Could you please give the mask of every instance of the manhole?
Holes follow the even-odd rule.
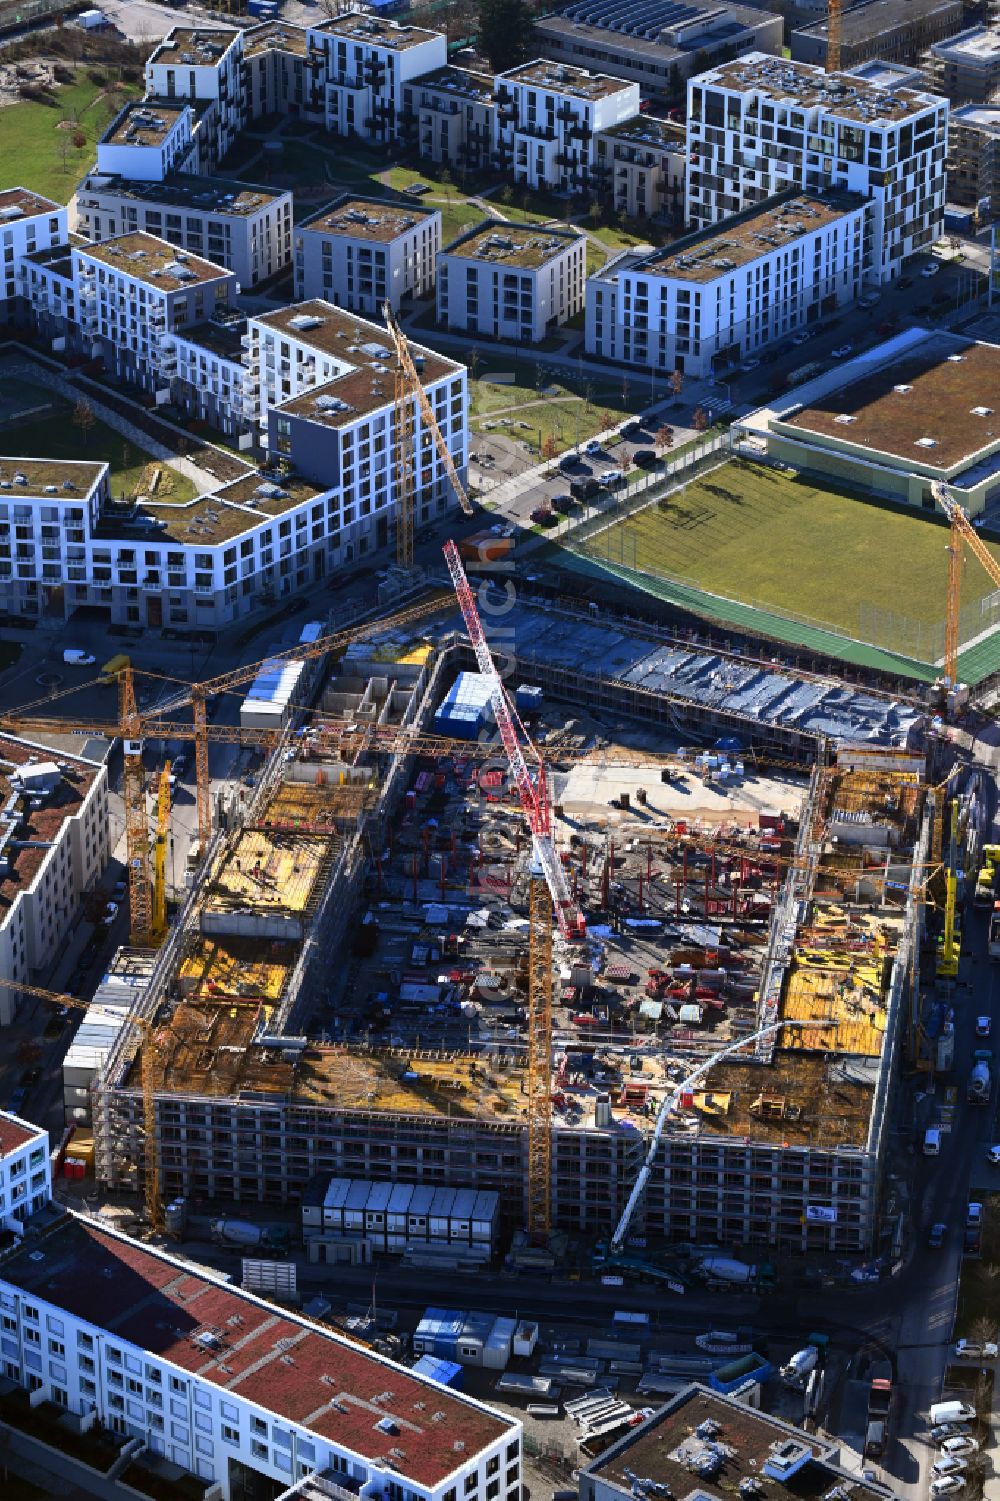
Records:
[[[44,673],[37,676],[35,681],[39,686],[49,689],[53,689],[59,686],[64,680],[62,675],[57,673]]]

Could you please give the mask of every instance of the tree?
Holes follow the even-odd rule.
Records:
[[[559,452],[559,444],[554,434],[550,433],[545,439],[542,448],[543,457],[547,460],[551,461],[556,457]]]
[[[668,383],[672,392],[675,396],[679,396],[683,389],[683,374],[679,369],[675,369],[669,377]]]
[[[494,72],[502,72],[527,61],[532,56],[531,45],[533,22],[532,12],[525,0],[480,0],[478,45],[480,50],[486,55]]]
[[[74,147],[78,152],[83,150],[87,144],[87,137],[81,130],[76,130],[72,137],[72,143]]]
[[[82,396],[77,402],[74,409],[72,420],[73,424],[80,430],[83,446],[86,448],[89,434],[97,421],[93,406]]]
[[[451,203],[452,189],[454,185],[452,176],[446,167],[441,173],[439,179],[441,187],[444,189],[447,203],[450,209]]]
[[[674,434],[673,429],[669,425],[663,424],[657,430],[654,436],[654,442],[657,448],[662,449],[667,449],[672,448],[674,440]]]
[[[700,405],[694,412],[692,418],[692,425],[697,432],[703,433],[709,427],[709,420],[708,415]]]

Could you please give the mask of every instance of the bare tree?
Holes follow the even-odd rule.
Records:
[[[83,446],[86,448],[90,433],[96,423],[96,415],[92,406],[86,398],[80,397],[75,406],[71,422],[80,430]]]

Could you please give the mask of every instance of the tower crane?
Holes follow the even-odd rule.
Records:
[[[842,63],[843,0],[828,0],[826,72],[831,73],[840,71]]]
[[[165,935],[167,923],[166,904],[166,857],[168,840],[171,799],[170,772],[170,761],[166,760],[160,774],[157,801],[157,820],[154,847],[154,867],[153,874],[151,931],[154,943],[160,943]]]
[[[552,912],[564,937],[578,936],[582,931],[582,916],[574,907],[566,877],[556,853],[552,833],[544,765],[513,708],[493,660],[457,547],[449,540],[443,551],[480,672],[489,686],[491,702],[508,764],[532,838],[532,865],[529,893],[529,973],[527,1019],[528,1039],[528,1231],[535,1237],[546,1237],[551,1229],[551,1157],[552,1111],[551,1086],[553,985],[552,970]],[[534,779],[529,771],[518,736],[519,730],[538,765]]]
[[[964,510],[949,494],[946,487],[940,481],[932,481],[930,487],[933,496],[949,520],[948,567],[944,664],[944,675],[948,689],[954,689],[957,684],[962,571],[964,562],[963,543],[972,552],[994,583],[1000,587],[1000,565],[982,542]]]
[[[394,405],[394,451],[395,479],[398,497],[396,530],[397,566],[408,571],[413,567],[414,506],[417,478],[417,461],[414,420],[414,400],[419,408],[425,429],[429,432],[463,512],[469,517],[475,513],[440,429],[410,352],[408,343],[390,304],[386,301],[382,312],[396,353]]]

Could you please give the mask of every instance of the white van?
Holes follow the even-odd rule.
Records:
[[[976,1408],[970,1404],[957,1400],[950,1400],[930,1405],[929,1414],[930,1423],[935,1426],[940,1424],[972,1421],[976,1416]]]
[[[927,1156],[934,1156],[939,1155],[941,1144],[941,1130],[937,1127],[933,1127],[926,1130],[923,1143],[923,1153]]]

